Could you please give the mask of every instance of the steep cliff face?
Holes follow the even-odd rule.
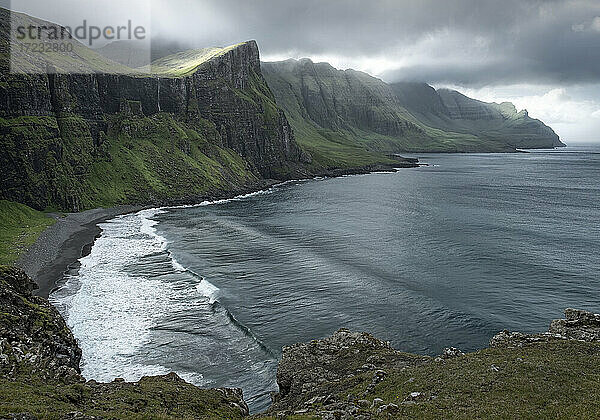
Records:
[[[297,140],[315,156],[327,163],[327,157],[355,153],[355,149],[361,149],[364,156],[378,152],[387,153],[413,149],[430,142],[430,138],[425,132],[404,109],[397,104],[393,92],[385,83],[364,73],[351,70],[340,71],[325,63],[314,63],[308,59],[270,63],[263,63],[262,68],[269,86],[274,93],[278,104],[284,109],[296,134]]]
[[[263,64],[264,74],[280,105],[285,111],[294,129],[298,141],[315,155],[331,153],[333,142],[338,148],[362,147],[364,152],[396,153],[405,151],[414,152],[503,152],[513,151],[518,147],[552,147],[562,145],[554,132],[540,121],[529,118],[525,113],[518,113],[510,109],[509,104],[488,104],[471,99],[454,91],[437,91],[425,83],[403,83],[389,85],[378,79],[363,73],[351,70],[340,71],[325,63],[314,63],[307,59]]]
[[[291,91],[297,98],[305,116],[321,127],[333,130],[340,130],[356,128],[369,130],[379,134],[402,137],[410,132],[420,132],[419,128],[410,122],[399,108],[394,107],[394,96],[390,89],[382,82],[363,73],[351,70],[339,71],[327,63],[314,63],[310,60],[305,59],[298,61],[291,60],[281,63],[265,63],[264,68],[268,79],[280,75],[288,81]]]
[[[518,112],[512,103],[487,103],[470,98],[456,91],[445,89],[436,90],[425,83],[396,83],[391,85],[399,101],[413,116],[429,126],[443,130],[475,135],[484,140],[488,140],[498,143],[503,143],[515,148],[549,148],[565,146],[554,131],[542,122],[538,120],[530,118],[526,111]]]
[[[258,48],[254,40],[218,51],[183,75],[162,69],[149,75],[118,75],[101,72],[110,65],[96,57],[93,61],[102,65],[86,74],[10,74],[7,70],[9,19],[3,19],[1,25],[0,122],[0,198],[24,203],[39,209],[56,207],[67,210],[79,210],[89,207],[122,203],[149,203],[196,199],[225,191],[241,190],[259,178],[285,179],[298,175],[302,164],[311,160],[297,145],[290,127],[261,74]],[[62,63],[51,56],[45,66],[59,70]]]

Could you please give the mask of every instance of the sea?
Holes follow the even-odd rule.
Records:
[[[277,392],[276,367],[284,346],[325,337],[342,328],[369,332],[400,350],[435,356],[451,345],[467,352],[483,348],[501,329],[540,333],[569,306],[600,312],[600,145],[588,144],[559,149],[509,154],[417,154],[424,166],[387,173],[293,181],[238,198],[181,207],[151,209],[117,217],[100,225],[102,233],[78,268],[67,273],[51,299],[65,317],[83,351],[82,372],[86,378],[109,382],[117,376],[129,380],[172,372],[201,387],[241,387],[253,413],[267,409],[271,392]]]

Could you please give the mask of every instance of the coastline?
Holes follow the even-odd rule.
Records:
[[[93,209],[81,212],[55,216],[57,221],[40,235],[36,241],[14,264],[25,271],[37,284],[39,288],[35,291],[36,295],[47,298],[70,265],[88,253],[96,238],[102,230],[97,225],[119,215],[141,210],[143,206],[127,205],[114,207]]]
[[[233,198],[247,194],[262,191],[277,185],[285,183],[287,181],[265,179],[242,188],[226,191],[218,191],[206,196],[191,197],[163,202],[141,204],[123,205],[112,207],[91,209],[76,213],[62,213],[53,215],[58,221],[43,232],[32,246],[20,256],[14,265],[23,270],[38,286],[33,294],[46,298],[57,287],[58,283],[71,266],[89,253],[96,239],[100,235],[101,231],[99,224],[120,215],[136,212],[148,208],[193,205],[207,201],[214,201]],[[419,167],[418,160],[409,158],[400,158],[396,164],[382,164],[346,169],[326,169],[305,179],[312,178],[316,176],[333,177],[367,174],[381,171],[396,172],[400,169]]]
[[[101,232],[99,224],[118,216],[150,208],[179,206],[184,205],[193,205],[207,201],[214,201],[222,199],[229,199],[246,194],[265,190],[283,182],[274,180],[261,180],[244,188],[227,191],[220,191],[206,196],[175,200],[164,202],[149,203],[145,205],[137,204],[91,209],[76,213],[55,214],[56,222],[42,233],[31,247],[15,261],[15,266],[21,269],[37,284],[38,288],[33,293],[38,296],[48,298],[50,293],[55,289],[65,273],[81,258],[88,255],[95,241]]]

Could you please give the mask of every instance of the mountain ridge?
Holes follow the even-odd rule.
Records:
[[[298,141],[309,147],[326,149],[326,140],[319,139],[319,129],[332,130],[343,138],[346,144],[360,144],[368,150],[377,150],[387,153],[408,152],[485,152],[514,151],[518,148],[559,147],[563,145],[553,131],[539,120],[532,119],[525,113],[512,112],[513,104],[490,104],[469,98],[457,91],[437,90],[424,83],[387,83],[364,72],[349,69],[340,71],[327,63],[315,63],[307,58],[298,60],[290,59],[284,61],[262,63],[263,72],[279,103],[284,109],[295,131],[299,132]],[[359,106],[350,115],[346,112],[350,101]],[[470,118],[478,122],[469,126],[464,122]],[[368,118],[362,120],[353,117],[361,114]],[[384,129],[404,126],[403,130]],[[338,121],[336,126],[331,125],[331,120]],[[308,127],[302,119],[309,119]],[[366,97],[366,103],[360,103]]]
[[[526,110],[518,111],[512,102],[490,103],[471,98],[455,90],[443,88],[437,90],[425,83],[402,82],[390,84],[401,104],[409,110],[416,118],[433,127],[477,135],[482,137],[504,142],[515,148],[542,148],[563,147],[564,145],[553,130],[538,119],[531,118]]]

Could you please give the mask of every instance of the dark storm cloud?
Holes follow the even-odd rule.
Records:
[[[263,57],[304,57],[337,58],[338,63],[378,73],[386,80],[426,80],[432,83],[450,83],[466,85],[525,83],[551,83],[570,84],[600,82],[600,0],[542,1],[538,0],[235,0],[148,0],[152,5],[152,31],[158,44],[172,42],[195,48],[231,44],[250,39],[258,40]],[[13,0],[13,6],[23,5],[23,11],[35,10],[37,16],[66,21],[75,9],[103,2]],[[56,1],[70,3],[71,7],[56,7]],[[136,13],[129,8],[122,14]],[[0,0],[0,4],[7,5],[7,0]],[[124,7],[130,2],[122,2]]]
[[[479,0],[453,1],[428,0],[410,1],[374,0],[368,1],[346,0],[295,1],[277,0],[206,0],[198,1],[172,0],[168,2],[154,2],[155,29],[158,36],[185,41],[191,46],[222,45],[252,38],[258,41],[264,56],[294,55],[381,58],[397,63],[396,68],[386,69],[384,79],[411,79],[468,84],[533,82],[553,82],[570,83],[600,81],[600,0],[575,1]]]

